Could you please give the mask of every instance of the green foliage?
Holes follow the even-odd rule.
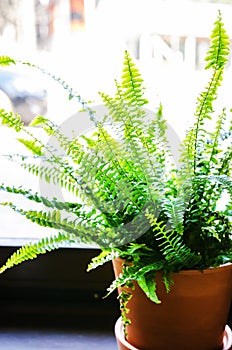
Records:
[[[15,60],[10,57],[6,56],[0,56],[0,65],[3,66],[9,66],[11,64],[16,64]]]
[[[165,268],[166,271],[176,271],[180,269],[184,269],[193,268],[198,264],[201,259],[201,256],[197,256],[196,254],[192,253],[190,249],[182,242],[182,236],[178,234],[178,230],[171,224],[170,226],[174,228],[169,229],[169,225],[161,221],[159,221],[152,214],[148,213],[146,215],[149,220],[155,236],[158,245],[161,252],[165,258],[167,266]],[[178,219],[176,216],[174,220]],[[176,204],[173,202],[173,206]],[[171,214],[173,214],[173,210]]]
[[[21,119],[19,115],[14,115],[13,112],[8,113],[2,109],[0,109],[0,115],[1,121],[3,125],[7,125],[10,129],[12,126],[16,132],[20,132],[21,131],[23,127],[23,122],[22,124]]]
[[[18,138],[18,141],[25,145],[29,150],[33,152],[33,154],[40,156],[44,155],[43,154],[42,149],[42,147],[37,145],[35,140],[31,141],[33,140],[27,140],[20,138]]]
[[[125,336],[127,335],[127,331],[126,326],[130,324],[132,322],[128,319],[127,314],[129,313],[129,309],[127,306],[128,301],[131,299],[131,293],[124,291],[122,291],[119,296],[120,306],[121,315],[123,324],[123,328]]]
[[[222,127],[225,111],[219,116],[217,122],[218,128],[212,136],[205,126],[206,120],[212,120],[213,110],[213,103],[217,97],[217,92],[223,78],[223,75],[228,59],[230,43],[228,35],[226,34],[222,20],[220,11],[219,11],[217,20],[215,23],[211,36],[211,44],[206,57],[207,64],[205,68],[208,69],[212,69],[212,75],[205,90],[200,95],[197,100],[197,105],[195,114],[196,119],[194,124],[187,134],[184,143],[186,150],[186,155],[194,173],[194,174],[198,173],[199,168],[202,168],[202,162],[205,162],[209,158],[204,156],[207,150],[207,146],[205,147],[208,138],[210,141],[214,136],[214,141],[213,143],[215,147],[211,147],[211,157],[208,163],[208,167],[214,164],[214,159],[212,155],[216,154],[216,148],[219,136],[218,131],[222,131]]]
[[[7,269],[8,269],[25,261],[30,260],[37,258],[38,255],[46,253],[59,248],[65,244],[67,243],[69,244],[76,241],[76,240],[69,235],[60,232],[56,235],[57,236],[44,238],[39,241],[35,243],[26,245],[20,248],[15,252],[10,257],[6,262],[5,265],[0,268],[0,273],[2,273]]]
[[[20,133],[19,142],[27,148],[27,155],[8,155],[9,159],[18,163],[27,171],[51,184],[61,187],[73,195],[73,201],[59,200],[26,189],[1,184],[0,189],[15,196],[21,196],[44,207],[37,210],[26,210],[18,207],[12,202],[2,202],[1,205],[7,206],[29,220],[42,226],[52,228],[58,231],[58,235],[37,244],[27,245],[6,262],[0,272],[46,251],[57,248],[64,242],[79,242],[94,244],[101,248],[101,254],[93,259],[88,268],[90,270],[119,257],[125,260],[122,274],[112,282],[108,289],[109,293],[121,286],[131,287],[135,280],[150,299],[156,303],[160,302],[156,292],[156,283],[154,278],[157,271],[163,270],[163,281],[167,291],[171,290],[172,282],[171,273],[186,269],[204,269],[232,261],[231,229],[232,225],[232,199],[229,200],[224,208],[219,208],[218,204],[226,193],[232,198],[232,185],[231,172],[232,150],[231,137],[232,133],[231,112],[223,108],[220,114],[214,113],[214,106],[228,60],[229,50],[229,41],[219,12],[211,37],[212,41],[206,58],[207,64],[206,69],[210,69],[212,73],[210,80],[203,92],[198,97],[193,126],[186,132],[181,152],[180,167],[175,165],[167,136],[167,123],[163,115],[162,104],[151,117],[146,109],[147,101],[142,78],[138,69],[127,51],[125,53],[121,80],[115,82],[116,92],[113,97],[101,92],[100,96],[108,111],[103,121],[99,121],[93,109],[61,79],[56,77],[29,63],[25,63],[53,78],[68,91],[69,98],[75,99],[88,114],[96,129],[92,135],[86,135],[67,137],[58,126],[47,118],[39,116],[32,121],[31,128],[25,127],[17,115],[0,110],[0,116],[2,123]],[[35,126],[41,128],[55,143],[44,142],[31,131]],[[124,321],[127,313],[126,304],[131,294],[125,293],[120,295]],[[208,127],[209,122],[213,128]]]

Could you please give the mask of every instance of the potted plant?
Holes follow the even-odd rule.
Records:
[[[94,244],[101,248],[101,254],[90,262],[88,269],[93,269],[112,260],[116,277],[110,286],[108,292],[118,289],[122,315],[123,328],[128,347],[149,350],[169,348],[208,349],[220,349],[223,345],[223,337],[231,302],[232,288],[232,242],[231,238],[232,220],[232,178],[231,114],[224,108],[218,113],[214,111],[214,105],[228,60],[230,43],[219,11],[212,33],[211,44],[206,57],[207,66],[212,72],[208,85],[198,97],[194,122],[181,144],[179,160],[175,156],[175,151],[167,135],[167,123],[162,112],[162,105],[152,114],[145,108],[147,101],[141,76],[129,53],[125,51],[122,80],[116,83],[116,92],[114,98],[100,92],[106,111],[102,119],[98,119],[95,111],[87,103],[59,78],[52,77],[67,90],[70,98],[76,98],[88,114],[95,128],[94,132],[79,136],[66,136],[60,128],[47,118],[39,116],[32,121],[31,126],[40,126],[49,137],[51,141],[42,141],[32,129],[24,126],[19,117],[0,109],[2,123],[20,133],[19,140],[33,155],[10,155],[10,160],[17,160],[25,169],[50,183],[70,192],[74,200],[60,199],[20,187],[1,185],[2,190],[43,206],[37,210],[20,209],[14,202],[1,202],[1,205],[9,207],[39,225],[58,230],[54,235],[22,247],[11,256],[1,268],[0,272],[66,244],[75,243]],[[14,60],[8,57],[1,57],[1,64],[15,64]],[[227,194],[231,198],[223,202],[223,206],[218,205]],[[118,341],[119,349],[126,349],[126,345]],[[27,136],[22,138],[22,132]]]

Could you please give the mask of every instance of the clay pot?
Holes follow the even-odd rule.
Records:
[[[127,342],[127,341],[124,336],[123,328],[123,324],[121,318],[121,316],[117,321],[115,325],[115,336],[117,341],[118,349],[121,350],[138,350],[140,349],[136,348]],[[232,332],[228,325],[226,325],[224,332],[223,341],[223,345],[222,350],[230,350],[232,347]],[[185,348],[182,349],[188,348],[188,344],[187,343]]]
[[[137,349],[150,350],[173,349],[204,350],[217,350],[222,349],[223,343],[224,332],[228,316],[232,295],[232,264],[228,264],[215,268],[210,268],[202,272],[195,270],[185,270],[172,275],[174,283],[171,292],[167,294],[164,286],[162,282],[162,272],[156,273],[157,291],[158,296],[162,304],[156,304],[149,300],[135,281],[134,283],[135,289],[131,290],[132,296],[127,305],[130,310],[128,314],[131,323],[127,328],[127,342]],[[115,274],[117,277],[122,269],[123,260],[117,258],[113,263]]]

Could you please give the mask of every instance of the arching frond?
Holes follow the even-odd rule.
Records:
[[[201,150],[203,149],[207,139],[210,139],[210,134],[205,126],[205,122],[211,118],[213,111],[213,103],[217,96],[218,89],[223,78],[223,74],[227,63],[230,50],[230,42],[225,31],[220,11],[219,10],[217,20],[216,20],[212,34],[212,41],[206,57],[207,64],[206,69],[212,68],[212,76],[205,90],[199,95],[195,114],[196,118],[194,125],[190,130],[186,136],[184,144],[188,152],[186,154],[193,166],[194,172],[197,172],[197,168],[202,160],[202,154]]]
[[[9,66],[11,64],[16,64],[16,61],[12,58],[8,56],[0,56],[0,65],[3,66]]]
[[[56,236],[52,236],[44,238],[39,241],[35,243],[28,244],[20,248],[10,256],[10,257],[0,269],[0,274],[6,270],[20,264],[25,261],[35,259],[39,255],[44,254],[68,244],[75,243],[75,236],[70,235],[60,232]]]
[[[175,270],[176,266],[179,266],[179,268],[192,268],[200,262],[201,257],[196,255],[186,246],[182,240],[181,236],[176,234],[176,233],[172,228],[171,230],[162,222],[158,222],[157,218],[151,213],[147,212],[146,215],[151,225],[157,242],[164,257],[168,264],[168,268],[170,271]]]

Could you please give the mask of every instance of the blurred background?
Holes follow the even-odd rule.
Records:
[[[95,103],[101,102],[97,91],[114,92],[114,79],[120,76],[123,53],[125,49],[129,50],[139,66],[147,87],[147,94],[153,107],[159,99],[163,102],[166,115],[170,123],[179,128],[180,133],[183,133],[193,114],[196,94],[202,89],[207,78],[207,72],[204,72],[204,59],[209,43],[209,37],[219,9],[221,10],[226,29],[232,35],[232,8],[231,1],[152,0],[0,0],[0,54],[35,63],[66,81],[84,98]],[[76,102],[69,102],[57,84],[35,72],[36,76],[31,77],[31,69],[28,77],[25,67],[22,75],[0,75],[0,88],[4,93],[4,104],[18,109],[27,124],[35,114],[46,114],[59,124],[78,109]],[[229,81],[231,72],[229,63],[227,74]],[[224,104],[231,96],[224,96]],[[16,91],[12,93],[12,85]]]

